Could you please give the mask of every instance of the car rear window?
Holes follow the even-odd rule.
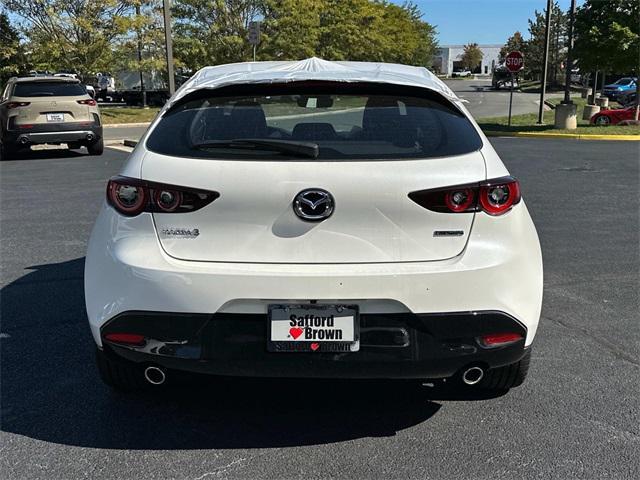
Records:
[[[79,83],[63,82],[24,82],[22,83],[16,83],[13,96],[22,97],[35,97],[58,96],[79,96],[87,94],[85,87]]]
[[[192,98],[166,112],[151,133],[146,143],[147,149],[162,154],[200,158],[273,159],[295,156],[295,154],[256,148],[207,148],[206,144],[243,139],[285,140],[291,142],[310,142],[319,146],[318,159],[334,160],[427,158],[465,154],[480,149],[483,143],[473,125],[454,105],[436,93],[423,89],[409,89],[386,85],[368,86],[347,84],[335,86],[259,87],[235,89],[234,95],[226,95],[229,89],[212,92],[200,91],[197,98]]]

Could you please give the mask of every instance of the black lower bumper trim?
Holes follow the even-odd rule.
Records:
[[[526,328],[511,315],[495,311],[432,314],[364,314],[360,316],[361,343],[359,352],[346,352],[273,353],[267,351],[268,315],[248,314],[193,314],[146,312],[126,312],[115,317],[104,325],[101,331],[105,353],[139,363],[151,363],[171,369],[230,376],[344,378],[442,378],[451,376],[467,365],[476,364],[490,369],[517,362],[525,353]],[[522,340],[497,348],[483,348],[476,339],[483,335],[506,332],[522,334]],[[109,342],[104,338],[110,333],[132,333],[145,336],[144,345],[128,346]]]
[[[75,123],[45,124],[38,124],[34,125],[30,128],[7,130],[2,138],[4,143],[27,146],[36,144],[77,142],[80,143],[92,143],[103,137],[103,127],[93,122],[73,122]]]

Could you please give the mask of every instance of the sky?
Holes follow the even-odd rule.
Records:
[[[504,44],[510,35],[519,30],[528,39],[528,19],[533,18],[535,9],[541,12],[546,8],[546,0],[413,0],[424,14],[423,19],[431,24],[436,26],[438,34],[438,41],[439,45],[462,44],[473,42],[481,44]],[[560,7],[565,11],[569,9],[572,0],[558,0]],[[393,0],[394,3],[402,4],[405,0]],[[580,6],[584,0],[578,0],[576,5]]]

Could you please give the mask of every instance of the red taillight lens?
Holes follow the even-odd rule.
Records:
[[[116,343],[139,346],[144,345],[145,341],[145,337],[143,335],[127,333],[110,333],[105,336],[105,340]]]
[[[77,100],[77,103],[84,105],[93,106],[97,105],[97,102],[93,99],[88,99],[84,100]]]
[[[122,214],[128,216],[135,216],[143,212],[176,213],[196,211],[212,202],[221,195],[216,192],[162,184],[126,177],[118,176],[110,179],[107,188],[107,200],[109,204]]]
[[[519,333],[500,333],[484,335],[478,338],[479,343],[486,348],[493,348],[503,346],[519,341],[525,337]]]
[[[456,186],[438,189],[417,191],[409,193],[409,198],[421,206],[432,211],[443,213],[463,213],[483,211],[491,215],[500,215],[505,213],[521,200],[520,188],[517,180],[512,177],[504,177],[473,184]]]
[[[12,109],[20,107],[24,107],[30,105],[30,102],[9,102],[6,104],[6,108],[8,109]]]
[[[480,203],[484,211],[491,215],[500,215],[509,210],[512,206],[520,201],[521,197],[519,185],[518,181],[513,178],[509,178],[502,181],[492,181],[483,183],[480,187]]]

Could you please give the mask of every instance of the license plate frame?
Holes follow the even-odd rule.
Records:
[[[357,305],[337,304],[272,304],[268,306],[267,331],[267,351],[282,353],[348,353],[360,351],[360,327],[359,310]],[[303,330],[296,339],[291,337],[290,329],[299,328]],[[347,340],[334,340],[325,336],[337,335],[339,330],[343,339],[346,335]],[[302,319],[306,316],[320,317],[320,321]],[[307,327],[311,328],[310,334],[314,337],[307,339]],[[293,315],[297,317],[295,326],[291,325]],[[333,324],[331,324],[329,316],[333,316]],[[352,330],[348,329],[352,322]],[[320,338],[323,334],[326,338]],[[298,324],[303,321],[303,325]],[[352,332],[352,336],[348,334]]]
[[[52,123],[63,123],[65,120],[65,114],[63,113],[47,113],[46,116],[47,122]]]

